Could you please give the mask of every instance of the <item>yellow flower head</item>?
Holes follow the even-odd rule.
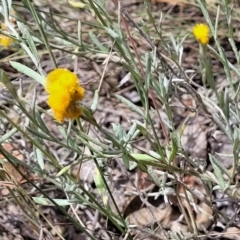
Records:
[[[3,34],[0,34],[0,45],[2,45],[2,46],[7,48],[8,47],[12,44],[13,40],[13,39]],[[0,29],[5,32],[7,33],[8,32],[4,30],[6,30],[6,25],[2,23],[0,25]]]
[[[209,28],[206,24],[202,24],[202,23],[200,24],[196,24],[193,29],[193,33],[195,37],[200,43],[204,45],[208,44],[210,36],[209,35]]]
[[[49,95],[48,101],[48,105],[50,106],[53,111],[54,118],[61,123],[65,119],[74,119],[78,118],[81,114],[81,108],[77,105],[77,101],[82,100],[84,96],[84,89],[79,85],[77,75],[66,69],[62,68],[59,68],[52,71],[48,74],[46,79],[45,86],[46,91]]]
[[[0,34],[0,45],[2,45],[2,46],[7,48],[8,47],[12,44],[13,40],[13,39],[9,37],[2,34]]]

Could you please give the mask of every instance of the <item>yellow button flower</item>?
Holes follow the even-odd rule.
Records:
[[[46,79],[45,86],[46,92],[49,94],[48,105],[52,108],[54,117],[57,121],[62,122],[66,119],[75,119],[79,117],[82,113],[81,108],[77,105],[77,101],[82,100],[84,96],[84,89],[79,85],[77,75],[66,69],[62,68],[59,68],[52,71],[48,74]]]
[[[206,24],[202,24],[202,23],[200,24],[196,24],[193,29],[193,33],[195,37],[201,44],[205,45],[209,43],[209,37],[210,39],[209,32],[210,32],[209,28]]]
[[[2,34],[0,34],[0,45],[2,45],[2,46],[7,48],[8,47],[12,44],[13,40],[13,39],[9,37]]]
[[[13,39],[3,34],[0,34],[0,45],[2,45],[2,46],[7,48],[8,47],[12,44],[13,40]],[[4,30],[6,30],[6,25],[2,23],[0,25],[0,29],[5,32],[8,32]]]

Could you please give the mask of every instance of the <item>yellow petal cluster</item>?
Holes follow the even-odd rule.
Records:
[[[2,46],[7,48],[8,47],[12,44],[13,40],[13,39],[9,37],[2,34],[0,34],[0,45],[2,45]]]
[[[3,34],[0,34],[0,45],[7,48],[8,47],[12,44],[13,40],[13,39]],[[1,24],[0,26],[1,30],[7,30],[6,29],[6,28],[5,24]],[[5,32],[7,31],[3,31]]]
[[[202,24],[202,23],[200,24],[196,24],[193,29],[193,33],[195,37],[201,44],[205,45],[209,43],[209,37],[210,39],[209,32],[210,32],[209,28],[206,24]]]
[[[45,87],[46,91],[49,95],[48,104],[51,108],[53,112],[54,117],[57,121],[62,122],[66,119],[75,119],[79,117],[82,113],[81,109],[77,104],[78,101],[83,99],[84,95],[84,90],[79,84],[77,75],[73,73],[67,69],[61,68],[57,68],[49,73],[46,78]]]

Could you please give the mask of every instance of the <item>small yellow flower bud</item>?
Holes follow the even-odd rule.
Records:
[[[209,43],[209,37],[210,39],[209,32],[209,28],[206,24],[202,24],[203,23],[199,24],[196,24],[193,29],[193,33],[195,37],[201,44],[205,45]]]
[[[0,45],[2,45],[2,46],[7,48],[8,47],[12,44],[13,40],[13,39],[7,36],[1,34],[0,37]]]

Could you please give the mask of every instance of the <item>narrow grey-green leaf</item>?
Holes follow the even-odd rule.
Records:
[[[147,65],[146,70],[146,75],[145,88],[146,92],[148,92],[150,84],[151,74],[152,60],[150,55],[148,54],[146,54],[146,67]]]
[[[45,167],[44,166],[43,154],[42,153],[37,147],[35,151],[37,161],[42,171],[43,170],[44,170]]]
[[[41,76],[41,75],[30,68],[20,63],[14,61],[10,61],[10,65],[18,71],[33,79],[42,85],[44,85],[45,79],[45,77]]]
[[[223,191],[226,189],[226,184],[224,180],[222,170],[219,166],[219,163],[215,157],[210,154],[209,153],[209,158],[213,167],[214,171],[215,174],[218,180],[219,184],[219,185]],[[229,174],[228,175],[229,177]]]
[[[96,167],[95,166],[94,172],[94,176],[93,176],[95,184],[98,190],[98,192],[102,195],[105,191],[106,193],[106,188],[101,174],[98,168]]]
[[[140,131],[137,129],[137,124],[138,123],[134,122],[129,131],[127,135],[127,137],[126,141],[132,141],[137,135]]]
[[[143,117],[144,117],[144,112],[130,101],[127,99],[121,96],[116,94],[115,96],[123,103],[125,104],[131,109],[139,114]]]
[[[0,144],[1,144],[7,140],[14,134],[17,132],[17,128],[13,128],[1,137],[0,138]]]
[[[58,177],[65,173],[66,172],[71,168],[71,165],[69,165],[64,167],[57,173],[56,177]]]
[[[116,32],[109,28],[105,27],[106,32],[112,37],[115,39],[117,39],[119,42],[120,38],[120,37]]]
[[[28,131],[34,135],[35,135],[41,138],[51,141],[52,141],[54,140],[50,137],[34,129],[27,127],[26,127]]]
[[[231,177],[228,171],[221,163],[221,162],[217,160],[213,155],[212,158],[211,158],[215,165],[219,167],[218,168],[230,178],[231,178]]]
[[[20,100],[19,99],[15,89],[12,83],[9,79],[6,73],[1,69],[0,70],[0,82],[2,82],[8,90],[13,96],[16,101]]]
[[[41,197],[33,197],[33,200],[37,203],[41,205],[48,206],[55,206],[55,204],[50,201],[49,199]],[[77,202],[77,200],[59,199],[52,199],[56,204],[56,205],[61,206],[67,206],[73,204]]]
[[[99,99],[99,93],[97,89],[94,94],[93,102],[92,103],[91,107],[90,107],[93,113],[96,111]]]
[[[169,163],[171,163],[175,157],[178,151],[179,144],[178,137],[175,133],[173,133],[171,139],[172,137],[172,147],[171,154],[169,158]]]
[[[129,163],[130,160],[128,154],[123,154],[123,156],[122,156],[124,164],[127,169],[129,169],[130,164]]]
[[[23,23],[19,22],[17,22],[19,28],[22,33],[23,37],[24,38],[25,38],[29,46],[30,50],[33,55],[35,60],[35,64],[37,64],[37,66],[40,62],[40,60],[37,49],[36,48],[35,44],[31,35],[26,27]]]
[[[96,35],[91,31],[90,30],[89,35],[93,42],[99,49],[100,50],[103,52],[107,52],[107,47],[106,49],[98,39]]]

